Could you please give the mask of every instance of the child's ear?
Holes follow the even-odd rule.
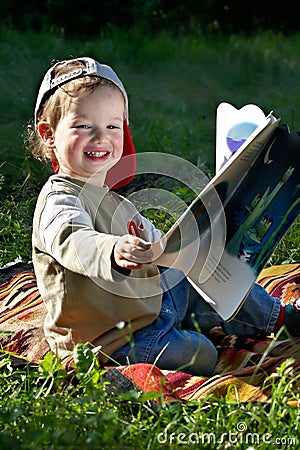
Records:
[[[38,132],[41,138],[45,144],[48,148],[53,148],[55,147],[54,142],[54,134],[52,129],[49,124],[45,122],[42,122],[37,125]]]

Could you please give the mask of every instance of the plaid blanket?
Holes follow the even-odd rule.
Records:
[[[293,374],[297,375],[300,371],[300,338],[292,338],[283,340],[275,339],[273,335],[265,339],[257,338],[244,338],[233,335],[225,335],[221,328],[215,328],[210,331],[210,338],[218,348],[218,362],[212,377],[193,376],[183,372],[161,370],[156,366],[145,364],[136,364],[114,368],[107,367],[106,378],[121,388],[136,387],[145,392],[152,390],[158,391],[163,395],[164,401],[191,401],[212,395],[223,396],[229,399],[238,397],[240,401],[268,401],[271,388],[265,380],[289,358],[293,358]],[[30,362],[39,362],[49,350],[43,331],[43,323],[46,311],[37,287],[32,264],[18,263],[0,270],[0,343],[2,352],[9,352]],[[258,280],[272,296],[279,297],[284,305],[300,297],[300,264],[272,266],[263,270]],[[73,358],[68,358],[64,363],[66,367],[71,368]]]

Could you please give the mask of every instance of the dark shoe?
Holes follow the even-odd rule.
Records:
[[[298,298],[291,304],[287,304],[284,309],[284,325],[286,326],[286,330],[293,336],[300,336],[300,298]]]

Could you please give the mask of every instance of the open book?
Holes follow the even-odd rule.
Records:
[[[257,277],[283,236],[299,214],[300,208],[300,133],[290,133],[288,127],[279,123],[272,113],[266,116],[257,105],[247,105],[239,110],[227,103],[221,103],[217,109],[216,124],[216,175],[202,191],[160,241],[152,244],[156,264],[182,270],[199,293],[219,314],[225,321],[233,318],[245,300]]]

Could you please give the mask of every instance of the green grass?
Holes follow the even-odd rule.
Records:
[[[215,122],[216,106],[222,101],[227,101],[239,108],[248,103],[256,103],[267,113],[271,110],[296,132],[300,126],[300,95],[299,84],[300,62],[300,34],[285,36],[279,34],[262,32],[252,35],[210,36],[192,35],[175,38],[164,32],[150,40],[140,32],[114,30],[109,34],[89,39],[66,39],[62,36],[27,31],[22,33],[5,27],[0,32],[0,266],[20,256],[27,262],[31,256],[31,223],[35,201],[41,186],[49,174],[49,170],[27,156],[23,143],[23,136],[26,124],[32,117],[37,86],[51,60],[81,55],[90,55],[113,66],[124,82],[130,98],[130,124],[137,152],[160,151],[183,157],[199,167],[210,176],[214,171]],[[101,380],[101,373],[95,360],[86,352],[87,363],[77,361],[78,374],[71,376],[61,370],[59,361],[49,357],[37,368],[28,367],[14,370],[8,355],[2,354],[0,361],[0,449],[45,449],[76,448],[91,449],[228,448],[245,449],[253,447],[263,449],[288,447],[288,439],[299,436],[299,410],[288,405],[288,398],[300,399],[299,385],[289,366],[280,368],[269,381],[273,386],[271,404],[241,404],[238,398],[214,398],[188,403],[163,404],[158,396],[156,409],[150,399],[158,394],[145,394],[135,391],[120,396],[110,394]],[[299,262],[299,218],[281,242],[269,263]],[[239,435],[239,440],[233,440],[239,423],[246,424],[248,433],[259,434],[260,442],[245,442],[245,435]],[[169,223],[160,212],[152,210],[148,213],[158,226]],[[185,201],[190,201],[190,194],[182,189],[176,191]],[[273,446],[276,438],[281,439],[281,445]],[[290,442],[289,448],[298,448]]]
[[[267,113],[272,109],[275,116],[282,118],[282,123],[288,123],[292,131],[297,131],[300,122],[298,76],[300,69],[298,54],[300,47],[300,34],[288,36],[266,32],[257,33],[251,37],[242,35],[214,36],[191,35],[175,38],[165,32],[150,39],[143,36],[142,32],[113,30],[110,34],[88,39],[66,39],[62,36],[46,33],[18,32],[4,27],[0,32],[0,173],[4,180],[1,185],[0,198],[5,200],[0,211],[0,266],[20,255],[26,259],[30,256],[30,238],[32,214],[35,197],[50,171],[26,154],[23,142],[26,125],[33,115],[35,98],[39,82],[51,60],[80,55],[90,55],[113,66],[121,77],[128,91],[130,102],[130,124],[137,152],[153,151],[170,153],[184,158],[198,166],[211,177],[214,172],[215,119],[216,107],[222,101],[227,101],[239,108],[248,103],[256,103]],[[299,260],[299,221],[297,221],[273,261],[279,262]],[[158,223],[161,218],[154,215]]]
[[[300,427],[298,409],[289,405],[288,400],[299,401],[299,393],[294,392],[297,380],[291,370],[291,360],[287,360],[272,376],[266,379],[266,383],[273,386],[271,403],[241,403],[237,395],[217,398],[213,397],[187,403],[180,402],[163,404],[163,398],[156,392],[142,393],[135,389],[122,394],[112,392],[110,382],[103,382],[101,378],[105,372],[99,368],[98,363],[91,351],[81,344],[75,350],[75,362],[76,372],[69,373],[62,370],[60,361],[50,354],[36,367],[14,369],[9,357],[4,355],[0,359],[0,431],[0,446],[2,450],[33,449],[112,449],[117,450],[136,449],[187,448],[216,449],[242,449],[297,448]],[[234,392],[234,385],[227,390]]]

